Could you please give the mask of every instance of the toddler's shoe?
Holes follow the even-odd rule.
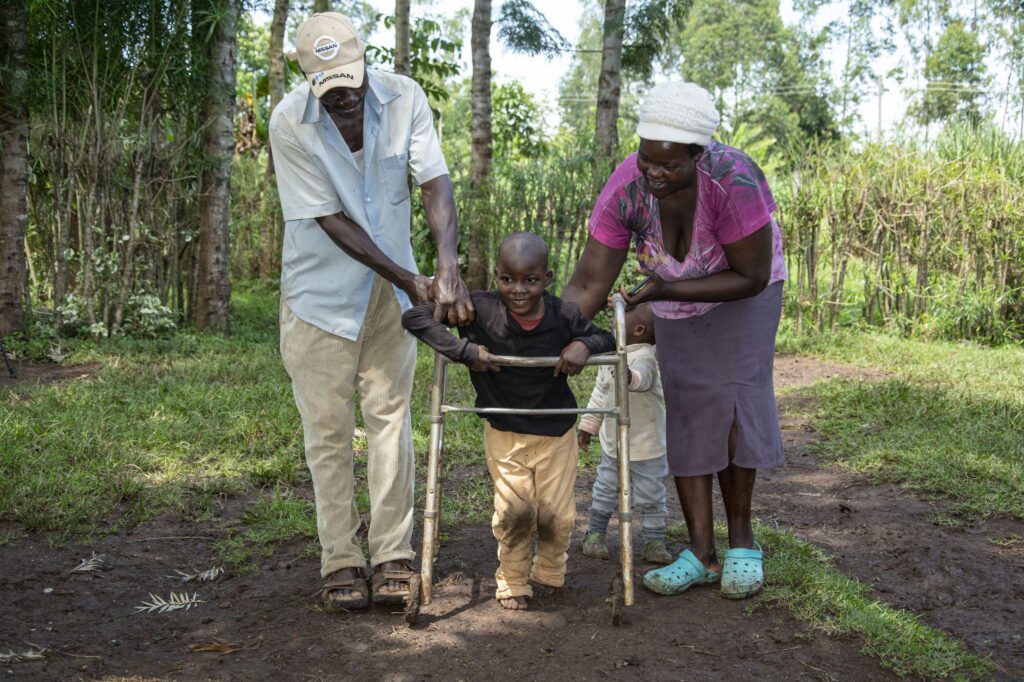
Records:
[[[587,532],[582,543],[582,553],[589,557],[600,559],[608,559],[609,555],[604,534],[596,532]]]
[[[643,550],[642,557],[645,561],[655,564],[664,565],[671,564],[674,559],[673,555],[669,552],[664,542],[659,540],[651,540],[646,543]]]

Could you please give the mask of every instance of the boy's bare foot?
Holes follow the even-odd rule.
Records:
[[[524,596],[518,596],[498,600],[500,605],[505,609],[510,610],[528,610],[528,599]]]
[[[560,588],[542,584],[536,584],[534,587],[534,596],[549,598],[558,594]]]

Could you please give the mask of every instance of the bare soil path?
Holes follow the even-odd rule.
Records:
[[[318,561],[303,556],[306,543],[287,543],[257,572],[200,585],[183,585],[172,577],[175,569],[206,568],[214,562],[209,541],[174,537],[202,533],[202,529],[163,519],[142,525],[132,535],[110,535],[92,547],[49,548],[42,538],[25,539],[0,552],[0,591],[7,615],[0,625],[0,648],[21,651],[33,645],[53,650],[44,661],[4,666],[12,675],[35,679],[131,677],[185,679],[507,679],[511,678],[612,679],[885,679],[891,676],[860,650],[856,640],[834,640],[810,631],[781,609],[755,608],[755,602],[737,603],[721,599],[713,589],[697,590],[683,599],[660,598],[640,590],[624,624],[613,628],[605,598],[615,564],[573,555],[568,585],[556,598],[534,600],[533,611],[512,614],[501,609],[493,598],[495,557],[489,529],[478,525],[453,530],[438,564],[441,581],[434,602],[424,609],[420,624],[412,629],[382,606],[357,615],[321,612],[312,593],[317,589]],[[134,610],[152,592],[163,596],[186,588],[204,601],[190,610],[145,615]],[[91,574],[67,572],[92,551],[106,555],[106,570]],[[223,653],[192,650],[213,645]]]
[[[16,375],[12,377],[6,367],[0,361],[0,399],[8,391],[18,395],[23,394],[26,387],[41,384],[55,383],[94,375],[100,370],[100,363],[87,363],[67,366],[50,363],[37,363],[15,359],[10,361]]]

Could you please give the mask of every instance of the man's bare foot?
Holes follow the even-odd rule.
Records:
[[[499,603],[504,609],[511,610],[528,610],[528,599],[524,596],[518,596],[503,599],[499,599]]]
[[[361,570],[357,568],[345,568],[334,572],[327,577],[321,595],[324,603],[330,606],[350,609],[365,608],[369,602],[369,591]]]
[[[390,579],[384,582],[374,585],[374,592],[383,595],[396,595],[400,594],[403,597],[408,593],[409,585],[408,579]],[[375,572],[411,572],[411,563],[406,560],[396,560],[382,563],[375,568]]]

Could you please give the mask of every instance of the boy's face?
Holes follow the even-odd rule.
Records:
[[[554,275],[547,267],[545,259],[527,254],[509,254],[501,253],[495,271],[498,292],[507,308],[517,316],[529,318],[536,317],[542,312],[541,308],[543,292]]]

